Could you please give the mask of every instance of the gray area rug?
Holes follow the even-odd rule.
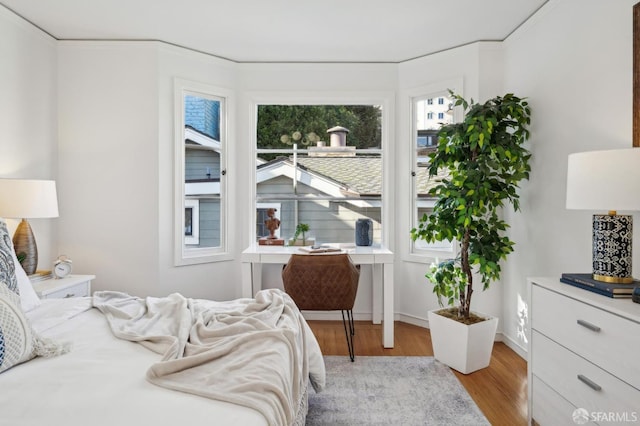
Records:
[[[306,426],[322,425],[326,426],[387,425],[409,426],[418,425],[489,425],[489,423],[465,389],[448,367],[431,357],[402,357],[388,356],[372,357],[356,356],[355,362],[351,362],[347,356],[324,356],[327,373],[327,385],[324,391],[318,394],[309,388],[309,409]]]

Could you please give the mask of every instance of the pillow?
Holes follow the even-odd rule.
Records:
[[[12,253],[15,266],[15,272],[22,309],[27,312],[41,305],[41,301],[34,289],[26,273],[16,257],[15,250],[13,250]]]
[[[0,217],[0,279],[6,283],[11,290],[18,293],[23,310],[27,312],[40,305],[40,300],[35,292],[27,275],[18,260],[5,222]],[[14,279],[17,286],[17,290],[13,290],[15,289],[13,282]]]
[[[4,282],[0,282],[0,373],[20,363],[30,360],[36,355],[34,347],[34,337],[30,326],[20,306],[20,300],[18,295],[14,292],[10,290],[8,285]]]
[[[12,241],[7,229],[6,223],[2,220],[0,220],[0,280],[11,291],[19,294],[15,272],[15,264],[13,260],[14,252]]]

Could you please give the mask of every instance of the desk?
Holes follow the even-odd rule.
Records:
[[[393,270],[394,254],[386,248],[378,246],[357,246],[351,245],[338,245],[344,252],[348,253],[354,264],[365,265],[372,265],[373,270],[372,295],[373,302],[372,313],[374,324],[383,324],[382,343],[385,348],[394,348],[394,293]],[[255,243],[243,251],[241,259],[242,263],[242,297],[253,297],[257,291],[262,290],[262,264],[286,264],[292,254],[305,254],[295,246],[260,246]]]

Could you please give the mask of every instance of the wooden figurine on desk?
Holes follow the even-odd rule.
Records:
[[[280,239],[275,236],[275,231],[279,228],[280,224],[280,220],[275,217],[276,208],[268,208],[267,213],[268,219],[265,220],[265,224],[269,232],[269,236],[265,237],[259,239],[259,245],[284,245],[284,240]]]

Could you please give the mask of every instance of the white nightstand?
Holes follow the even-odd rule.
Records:
[[[32,285],[37,294],[42,299],[61,298],[91,296],[91,281],[95,279],[95,275],[69,275],[71,276],[59,279],[52,278],[45,280],[33,282]]]

